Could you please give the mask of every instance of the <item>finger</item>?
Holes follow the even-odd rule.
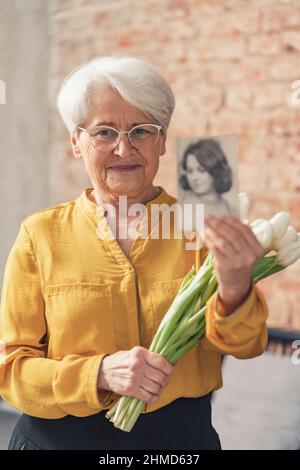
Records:
[[[228,223],[226,217],[221,220],[215,221],[213,219],[212,223],[216,228],[228,242],[232,243],[236,251],[240,255],[244,255],[251,252],[255,251],[254,247],[249,243],[247,241],[243,233],[239,230],[239,226],[232,224]]]
[[[236,256],[237,256],[237,254],[231,245],[228,245],[224,239],[223,239],[211,229],[207,228],[206,230],[205,237],[206,242],[209,249],[213,254],[219,257],[221,253],[223,258],[227,261],[231,261],[229,260]]]
[[[232,251],[238,255],[242,255],[245,251],[249,249],[247,243],[246,245],[242,237],[238,231],[231,226],[225,223],[223,219],[219,220],[212,219],[207,225],[214,230],[216,234],[224,240],[226,240],[228,246],[230,246]]]
[[[152,394],[157,395],[159,394],[162,386],[156,382],[153,381],[148,378],[149,377],[144,376],[140,385],[143,389]]]
[[[224,218],[225,222],[229,224],[234,227],[242,234],[246,241],[253,243],[251,242],[257,243],[257,240],[253,232],[250,227],[242,222],[237,218],[229,215],[225,215]]]
[[[157,400],[159,396],[158,394],[154,394],[145,389],[143,386],[140,386],[140,392],[137,397],[139,399],[146,403],[148,403]]]
[[[151,366],[168,375],[172,372],[174,367],[162,356],[158,353],[154,353],[149,351],[148,350],[145,359],[146,363]]]
[[[232,258],[222,251],[215,245],[209,242],[211,246],[209,248],[215,257],[215,267],[217,268],[222,265],[223,269],[226,265],[230,265]]]
[[[147,365],[145,371],[144,370],[144,375],[149,379],[155,382],[161,386],[167,382],[168,380],[168,376],[163,372],[157,369]]]
[[[258,257],[262,256],[264,249],[262,245],[260,244],[255,235],[250,227],[243,223],[238,219],[234,217],[228,215],[224,217],[225,221],[228,225],[230,225],[240,232],[243,237],[244,240],[253,251]]]

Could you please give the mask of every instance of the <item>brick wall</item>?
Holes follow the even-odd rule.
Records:
[[[172,86],[177,100],[176,111],[170,128],[167,154],[162,157],[160,171],[155,183],[164,185],[171,194],[175,194],[175,135],[212,135],[229,133],[238,135],[240,187],[251,196],[251,215],[256,217],[270,217],[277,211],[285,209],[291,211],[293,224],[300,230],[300,107],[291,104],[292,82],[300,78],[300,2],[284,0],[102,0],[49,0],[50,72],[49,93],[51,124],[51,182],[52,200],[56,202],[74,197],[89,183],[79,162],[72,158],[68,136],[53,106],[59,85],[67,73],[77,65],[95,56],[123,52],[148,60],[158,67]],[[300,263],[270,280],[259,283],[267,297],[270,308],[270,325],[300,328],[300,317],[298,305],[300,301]]]

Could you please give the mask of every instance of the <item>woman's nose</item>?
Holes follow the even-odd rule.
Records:
[[[114,150],[114,154],[118,155],[123,158],[125,158],[129,156],[132,152],[132,146],[129,140],[128,135],[129,134],[121,134],[120,139],[118,144],[115,148]]]

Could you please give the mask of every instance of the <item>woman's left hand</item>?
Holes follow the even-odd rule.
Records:
[[[243,303],[249,293],[252,283],[251,274],[256,261],[263,255],[264,249],[255,236],[250,227],[243,223],[236,217],[227,215],[218,218],[210,216],[205,218],[205,242],[208,248],[215,256],[215,270],[218,283],[218,292],[221,302],[227,311],[227,313],[230,313]]]

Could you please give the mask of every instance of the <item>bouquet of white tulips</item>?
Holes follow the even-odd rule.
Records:
[[[194,265],[183,280],[178,292],[171,305],[162,320],[150,346],[149,350],[160,354],[173,365],[197,344],[205,333],[205,321],[206,303],[216,290],[218,285],[214,270],[214,256],[209,252],[204,263],[196,273]],[[270,220],[258,219],[249,225],[261,244],[265,249],[264,254],[256,263],[252,272],[252,278],[255,283],[273,274],[282,270],[300,258],[300,235],[293,226],[290,226],[290,214],[286,212],[279,212]],[[145,408],[146,403],[134,397],[122,396],[117,402],[105,415],[117,428],[127,432],[131,431],[140,414]],[[240,217],[243,223],[249,224],[247,218],[249,203],[246,193],[240,193]],[[274,255],[266,256],[274,250]]]
[[[265,249],[265,255],[273,250],[277,255],[260,258],[256,264],[255,268],[263,263],[266,268],[272,269],[272,271],[269,275],[279,271],[298,260],[300,256],[300,232],[297,233],[296,229],[290,225],[291,217],[289,213],[281,211],[274,215],[274,217],[269,220],[263,219],[258,219],[252,222],[250,226],[257,239]],[[240,217],[243,223],[250,225],[247,217],[249,206],[249,201],[246,193],[240,193]]]

